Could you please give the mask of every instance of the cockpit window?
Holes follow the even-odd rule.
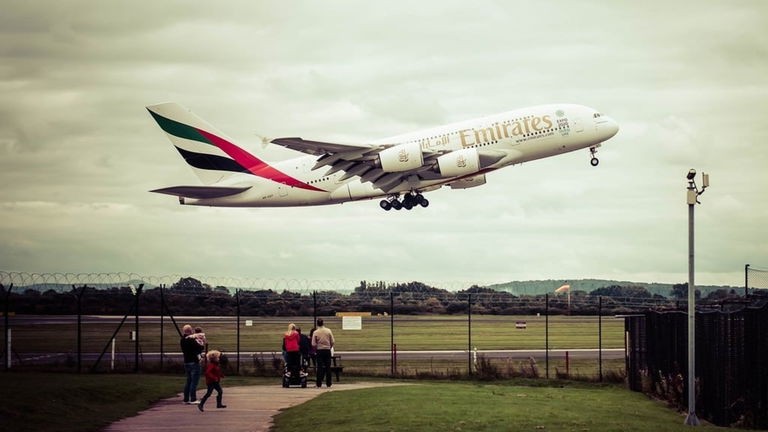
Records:
[[[593,116],[593,118],[597,118],[601,117],[601,114],[599,113],[594,113]]]

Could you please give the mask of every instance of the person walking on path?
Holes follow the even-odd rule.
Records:
[[[325,327],[323,319],[317,319],[317,327],[312,337],[311,344],[317,351],[317,375],[316,386],[321,388],[324,378],[327,387],[331,387],[332,383],[331,364],[331,348],[333,348],[335,341],[331,330]]]
[[[198,403],[196,395],[196,391],[200,377],[200,355],[204,349],[194,338],[189,336],[193,335],[193,328],[189,325],[185,325],[182,330],[183,335],[180,342],[181,348],[183,353],[186,378],[184,389],[183,402],[186,404],[194,404]]]
[[[217,402],[216,408],[226,408],[226,405],[222,404],[223,392],[220,382],[224,376],[221,369],[219,362],[221,354],[219,350],[210,350],[207,355],[207,359],[208,361],[205,372],[205,376],[207,387],[207,392],[201,399],[198,408],[202,413],[204,410],[204,405],[215,389],[217,392],[216,400]]]

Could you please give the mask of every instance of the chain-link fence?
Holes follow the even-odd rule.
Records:
[[[0,272],[0,282],[4,310],[4,367],[43,367],[77,371],[115,369],[132,370],[172,370],[180,367],[179,329],[184,323],[202,327],[211,347],[226,352],[233,372],[271,374],[281,367],[280,337],[289,321],[309,332],[317,317],[323,317],[336,335],[338,359],[346,373],[371,374],[455,376],[478,373],[493,376],[539,376],[548,377],[621,378],[625,367],[623,323],[614,316],[648,310],[676,310],[686,306],[677,300],[656,295],[624,296],[599,296],[580,291],[532,295],[515,295],[458,282],[432,285],[418,282],[373,282],[340,280],[260,279],[171,276],[145,276],[128,273],[48,274]],[[360,330],[345,329],[341,313],[362,314]]]
[[[750,265],[745,265],[745,285],[747,292],[755,292],[755,290],[768,289],[768,270],[753,267]]]
[[[696,378],[697,412],[704,418],[720,426],[742,426],[760,428],[768,428],[768,372],[765,367],[768,355],[768,296],[753,295],[751,304],[737,311],[726,312],[714,311],[698,311],[696,315]],[[628,383],[631,389],[652,394],[682,408],[687,405],[687,314],[683,312],[650,312],[626,318]]]

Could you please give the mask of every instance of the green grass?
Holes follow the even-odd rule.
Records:
[[[461,350],[467,348],[467,316],[429,316],[399,317],[395,319],[394,334],[398,350]],[[543,349],[545,345],[545,317],[525,316],[473,316],[472,331],[472,345],[480,349]],[[70,324],[26,325],[12,325],[15,352],[73,352],[76,348],[76,335],[75,316]],[[363,318],[363,331],[342,331],[339,319],[329,317],[326,321],[337,339],[337,350],[344,351],[390,350],[390,320],[385,317]],[[549,322],[549,345],[552,349],[598,348],[598,330],[597,317],[565,316],[552,316]],[[311,327],[311,317],[286,317],[283,323],[268,322],[248,317],[254,320],[254,326],[244,327],[245,317],[241,322],[241,351],[279,351],[282,334],[288,322],[295,322],[303,327],[306,333]],[[204,318],[190,324],[203,326],[211,347],[232,353],[236,348],[236,323],[233,316],[231,323],[207,323]],[[84,352],[99,352],[105,347],[117,324],[84,324],[82,338]],[[624,343],[623,320],[603,317],[603,348],[622,348]],[[140,329],[141,349],[145,352],[156,352],[160,350],[160,324],[141,324]],[[133,345],[128,336],[133,327],[133,323],[126,323],[117,336],[116,349],[118,353],[133,352]],[[178,336],[171,322],[167,319],[164,327],[165,351],[178,351]],[[515,329],[515,321],[526,320],[528,328],[524,330]]]
[[[683,416],[640,394],[610,386],[597,387],[585,385],[576,385],[563,388],[445,383],[433,383],[408,386],[380,388],[327,393],[302,405],[285,410],[275,418],[274,432],[317,430],[328,432],[389,431],[538,431],[685,431],[691,428],[683,425]],[[702,426],[702,430],[715,430],[713,426]]]
[[[153,403],[181,392],[185,378],[177,376],[133,374],[117,375],[85,375],[38,373],[10,373],[0,374],[3,389],[0,393],[0,430],[17,432],[42,431],[72,432],[77,431],[96,431],[115,421],[132,415],[147,408]],[[275,380],[234,377],[227,377],[227,385],[238,385],[267,383],[274,384]]]

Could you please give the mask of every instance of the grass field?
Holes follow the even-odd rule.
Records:
[[[274,432],[286,432],[316,430],[328,432],[391,431],[471,431],[475,432],[490,431],[653,431],[658,432],[691,430],[689,426],[683,426],[683,416],[644,396],[617,387],[569,386],[564,388],[446,383],[432,383],[405,386],[327,393],[302,405],[285,410],[275,418]],[[737,430],[702,425],[701,430]]]
[[[132,374],[120,375],[87,375],[36,373],[5,373],[1,375],[3,390],[0,394],[0,431],[33,432],[54,431],[59,432],[96,431],[116,420],[130,416],[149,407],[153,402],[175,395],[181,391],[184,381],[182,376]],[[274,379],[239,377],[227,377],[227,385],[276,384]]]
[[[399,317],[395,319],[394,338],[399,350],[461,350],[467,348],[468,332],[466,316],[440,316]],[[545,345],[545,317],[525,316],[473,316],[472,329],[472,345],[480,349],[543,349]],[[72,317],[72,324],[18,325],[11,323],[15,352],[70,352],[76,349],[76,318]],[[363,331],[342,330],[340,320],[336,318],[326,318],[327,326],[333,330],[337,340],[337,350],[345,351],[390,350],[390,320],[384,316],[363,319]],[[597,317],[566,316],[552,316],[549,321],[549,347],[553,349],[598,348],[598,328]],[[244,324],[246,317],[241,320],[241,351],[279,351],[282,333],[289,322],[294,322],[303,327],[307,334],[311,326],[311,317],[286,317],[282,323],[251,318],[255,324],[247,328]],[[210,347],[230,352],[236,349],[236,323],[206,322],[204,317],[189,324],[202,326],[207,334]],[[83,324],[82,342],[84,352],[100,352],[108,342],[117,324]],[[603,317],[602,342],[604,348],[622,348],[624,343],[623,320],[610,317]],[[143,352],[158,352],[160,348],[160,324],[140,324],[140,344]],[[127,322],[116,337],[117,352],[133,352],[133,344],[129,339],[129,332],[134,328],[132,322]],[[167,319],[164,328],[166,351],[178,351],[178,336],[171,322]],[[527,321],[527,330],[515,329],[515,321]]]

